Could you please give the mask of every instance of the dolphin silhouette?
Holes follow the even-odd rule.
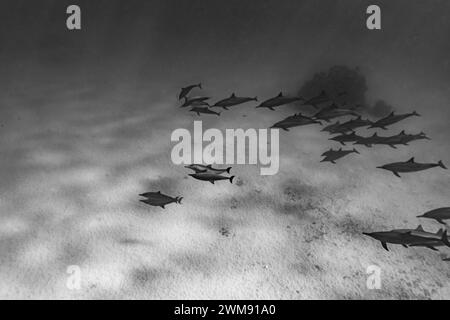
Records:
[[[160,191],[156,192],[149,192],[142,194],[140,194],[140,196],[146,198],[145,200],[138,200],[148,205],[161,207],[161,208],[165,209],[165,206],[171,203],[176,203],[181,204],[181,199],[182,201],[183,197],[171,197],[163,194]]]
[[[212,110],[211,110],[207,107],[194,107],[189,111],[197,113],[198,116],[200,116],[200,114],[213,114],[219,116],[220,116],[221,113],[220,112],[216,112]]]
[[[274,124],[271,128],[278,128],[282,129],[289,132],[289,128],[300,126],[303,126],[311,124],[321,124],[321,122],[317,120],[304,116],[299,113],[292,116],[290,116],[281,121],[278,122]]]
[[[235,176],[227,177],[217,174],[205,172],[206,173],[200,173],[190,174],[188,175],[198,180],[207,181],[208,181],[213,184],[215,184],[215,181],[224,180],[229,180],[231,184],[232,183]]]
[[[194,88],[198,88],[202,89],[202,86],[200,82],[199,84],[191,85],[181,89],[181,91],[178,98],[181,100],[187,96]]]
[[[252,101],[258,101],[257,97],[250,98],[252,97],[237,97],[234,92],[230,97],[219,101],[215,103],[212,107],[221,107],[226,110],[230,107],[246,103]]]
[[[229,167],[225,169],[220,169],[214,168],[210,165],[191,164],[184,167],[192,170],[196,173],[203,173],[222,174],[227,173],[229,174],[232,167]]]
[[[303,99],[300,97],[285,97],[281,91],[278,96],[269,99],[261,103],[260,105],[256,106],[256,108],[267,108],[273,111],[275,107],[277,107],[292,103]]]
[[[447,224],[442,220],[449,220],[450,218],[450,207],[442,207],[444,208],[440,208],[429,211],[417,217],[424,218],[433,219],[442,224]]]
[[[359,152],[355,149],[354,148],[351,150],[343,150],[341,147],[340,149],[335,151],[335,150],[332,149],[326,152],[322,155],[322,156],[326,157],[320,162],[330,162],[334,164],[336,164],[336,160],[337,160],[348,155],[352,153],[356,153],[359,154]]]
[[[387,116],[371,124],[369,128],[380,128],[386,130],[387,130],[387,126],[391,125],[410,117],[415,116],[421,116],[415,111],[411,112],[413,113],[400,114],[396,115],[394,114],[396,113],[392,112]]]
[[[400,178],[399,172],[407,173],[408,172],[414,172],[421,171],[436,167],[440,167],[444,169],[447,169],[445,165],[444,165],[442,161],[440,161],[437,163],[419,163],[415,162],[415,158],[414,157],[409,160],[405,162],[399,162],[388,164],[378,167],[376,168],[378,168],[390,171],[395,175]]]

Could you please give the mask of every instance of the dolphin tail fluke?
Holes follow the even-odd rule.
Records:
[[[447,230],[445,230],[442,235],[441,240],[446,246],[450,247],[450,242],[448,240],[447,234]]]
[[[233,178],[234,180],[235,176],[231,176],[230,179],[229,178],[231,185],[233,182]]]
[[[412,115],[420,117],[422,115],[419,114],[415,111],[413,111]]]
[[[176,200],[177,203],[180,204],[181,204],[182,199],[184,198],[182,197],[177,197]]]
[[[447,168],[443,163],[440,159],[440,161],[438,163],[439,166],[444,169],[448,169]]]
[[[196,86],[198,86],[198,88],[202,89],[202,84],[200,83]]]
[[[353,152],[359,154],[360,154],[359,150],[358,152],[355,148],[353,148]]]
[[[232,168],[233,167],[228,167],[226,170],[227,173],[230,174],[230,172]]]
[[[253,101],[254,99],[254,101],[258,101],[258,97],[254,97]]]

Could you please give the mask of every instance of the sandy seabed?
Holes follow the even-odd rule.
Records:
[[[446,139],[448,132],[442,132],[449,120],[417,108],[424,117],[405,121],[412,132],[424,130],[434,140],[415,142],[396,151],[388,147],[360,148],[361,155],[351,155],[334,165],[319,163],[321,153],[333,145],[317,126],[293,129],[289,132],[280,132],[280,172],[274,176],[260,176],[258,166],[234,166],[232,172],[237,178],[234,185],[224,181],[213,186],[187,177],[188,170],[172,164],[170,135],[175,128],[191,128],[195,117],[178,108],[174,99],[147,106],[148,97],[136,98],[131,108],[119,90],[105,101],[89,92],[65,92],[44,106],[32,109],[25,106],[37,101],[10,100],[11,109],[3,115],[0,201],[0,298],[67,299],[444,299],[450,298],[450,263],[440,260],[450,254],[444,247],[439,254],[425,248],[405,248],[390,245],[391,252],[384,251],[379,242],[361,235],[366,232],[423,225],[426,230],[434,232],[441,226],[433,221],[420,221],[416,216],[430,209],[449,205],[449,173],[439,168],[398,178],[374,167],[390,162],[407,160],[414,155],[419,162],[434,162],[441,160],[450,165],[450,153]],[[203,116],[204,127],[229,128],[266,128],[291,113],[287,108],[274,112],[243,107],[224,112],[220,118]],[[172,204],[164,210],[144,205],[138,201],[140,192],[159,191],[170,195],[184,197],[182,205]],[[366,268],[372,265],[381,267],[381,290],[368,290]],[[68,266],[80,266],[81,290],[68,290]],[[391,132],[399,132],[403,127],[398,123]],[[62,100],[75,102],[58,107]],[[442,96],[440,103],[449,102]]]

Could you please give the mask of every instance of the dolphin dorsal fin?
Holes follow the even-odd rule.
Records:
[[[378,136],[376,132],[371,136],[373,137],[377,137]]]
[[[278,95],[278,97],[282,97],[283,95],[283,93],[281,91]]]
[[[421,226],[423,225],[420,225],[414,230],[419,231],[424,231],[423,227]]]
[[[394,116],[394,111],[393,111],[388,115],[390,116]]]
[[[212,168],[212,165],[208,165],[205,167],[209,168]]]
[[[340,148],[339,151],[342,151],[342,148]]]
[[[415,162],[415,158],[413,157],[406,162],[413,163]]]
[[[441,237],[443,235],[444,229],[443,230],[442,228],[438,230],[436,234],[436,235]]]
[[[236,97],[235,93],[232,93],[231,97],[234,98]]]
[[[158,191],[158,194],[161,194],[161,191]]]
[[[405,134],[405,130],[402,130],[400,134]]]

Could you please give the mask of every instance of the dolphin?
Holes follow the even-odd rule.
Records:
[[[425,133],[421,132],[418,134],[404,134],[404,131],[402,131],[403,135],[401,134],[399,135],[399,139],[400,139],[402,143],[407,144],[410,142],[418,140],[431,140]]]
[[[350,109],[346,109],[340,108],[334,104],[331,105],[331,106],[324,108],[318,112],[312,117],[315,119],[324,120],[328,122],[330,122],[330,120],[335,118],[340,117],[351,115],[358,116],[358,115],[354,110]]]
[[[335,152],[331,147],[329,150],[325,152],[320,156],[325,157],[328,155],[333,154],[331,153]]]
[[[361,115],[357,117],[346,122],[342,123],[341,127],[350,130],[354,130],[358,128],[370,126],[373,122],[371,120],[367,119],[362,119]]]
[[[300,100],[304,100],[300,97],[290,97],[284,96],[282,92],[280,92],[278,96],[269,99],[261,103],[260,105],[256,106],[256,108],[267,108],[273,111],[275,107],[277,107],[292,103]]]
[[[441,160],[437,163],[416,163],[414,157],[409,160],[405,162],[399,162],[388,164],[378,167],[376,168],[378,168],[390,171],[398,177],[400,177],[399,172],[414,172],[421,171],[436,167],[440,167],[444,169],[447,169]]]
[[[335,133],[344,133],[342,132],[336,132],[336,130],[340,127],[341,123],[338,121],[325,127],[320,131],[323,132],[329,132],[330,134]]]
[[[442,224],[447,224],[442,220],[446,220],[450,219],[450,207],[442,207],[444,208],[440,208],[429,211],[417,217],[424,218],[434,219],[435,220]]]
[[[319,94],[303,102],[303,105],[310,105],[317,109],[319,105],[326,102],[330,102],[331,100],[328,96],[324,90],[322,90]]]
[[[372,145],[377,144],[379,144],[382,140],[383,142],[384,137],[381,137],[376,134],[378,133],[374,133],[372,136],[368,137],[360,137],[355,141],[354,145],[363,145],[367,147],[372,147]]]
[[[343,134],[330,138],[329,140],[337,141],[338,142],[345,146],[345,143],[348,142],[353,142],[358,141],[361,137],[355,134],[357,133],[353,132],[350,134]]]
[[[289,128],[300,126],[302,126],[312,124],[321,124],[321,122],[311,118],[302,115],[302,114],[299,113],[292,116],[290,116],[281,121],[278,122],[274,124],[271,128],[278,128],[282,129],[289,132]]]
[[[411,235],[416,235],[422,238],[415,239],[408,245],[411,247],[426,247],[432,250],[437,251],[436,247],[448,246],[449,240],[448,236],[444,238],[444,229],[440,229],[435,233],[426,232],[419,225],[420,230],[417,229],[410,231]]]
[[[159,191],[157,192],[149,192],[139,195],[147,199],[143,200],[139,200],[139,201],[152,206],[158,206],[164,209],[166,205],[172,203],[176,203],[181,204],[181,199],[182,201],[183,197],[176,197],[174,198],[163,194]]]
[[[194,88],[198,88],[202,89],[202,86],[200,82],[199,84],[191,85],[181,89],[181,91],[178,98],[179,98],[179,100],[183,99],[183,98],[187,97],[187,96]]]
[[[196,173],[203,173],[222,174],[227,173],[229,174],[232,167],[229,167],[225,169],[218,169],[214,168],[210,165],[191,164],[191,165],[186,166],[184,167],[192,170]]]
[[[215,103],[212,107],[221,107],[227,111],[229,106],[230,107],[246,103],[252,101],[258,101],[257,97],[252,98],[250,97],[237,97],[233,92],[232,95],[228,98],[219,101]]]
[[[394,146],[399,145],[408,145],[408,143],[412,141],[425,139],[430,140],[426,135],[422,132],[416,135],[406,134],[404,130],[398,134],[393,136],[385,137],[380,137],[380,141],[376,142],[376,144],[382,144],[391,146],[393,148],[397,148]]]
[[[428,235],[422,235],[413,230],[412,231],[396,230],[389,231],[368,233],[363,233],[363,234],[371,237],[381,242],[384,249],[388,251],[387,243],[395,244],[399,244],[405,247],[412,246],[426,246],[431,248],[435,250],[433,245],[437,245],[435,243],[439,241],[450,248],[450,243],[447,236],[447,231],[443,231],[439,240],[433,238]]]
[[[440,229],[435,233],[428,232],[423,229],[422,225],[420,225],[415,229],[398,229],[393,231],[401,233],[411,233],[411,235],[421,237],[426,239],[413,242],[408,245],[414,247],[426,247],[432,250],[437,251],[436,247],[442,246],[446,245],[441,240],[444,229]]]
[[[191,98],[185,97],[185,102],[180,107],[180,108],[192,106],[202,106],[206,105],[209,106],[209,105],[206,101],[210,99],[209,97],[199,97]]]
[[[225,180],[229,180],[232,184],[235,177],[235,176],[228,177],[220,176],[222,175],[212,173],[205,172],[203,173],[202,173],[188,174],[197,180],[208,181],[213,184],[216,182],[214,181]]]
[[[392,112],[387,116],[373,123],[368,127],[371,128],[380,128],[386,130],[387,130],[387,126],[394,124],[400,121],[410,117],[413,116],[421,116],[415,111],[411,112],[413,113],[400,114],[396,115]]]
[[[356,149],[348,150],[343,150],[341,147],[340,149],[335,151],[332,149],[321,155],[325,157],[321,162],[330,162],[334,164],[336,164],[336,162],[335,161],[347,155],[352,153],[356,153],[359,154],[359,153]]]
[[[216,112],[212,110],[211,110],[207,107],[193,107],[190,111],[190,112],[194,112],[198,115],[200,116],[201,113],[206,114],[213,114],[219,116],[220,116],[220,112]]]

